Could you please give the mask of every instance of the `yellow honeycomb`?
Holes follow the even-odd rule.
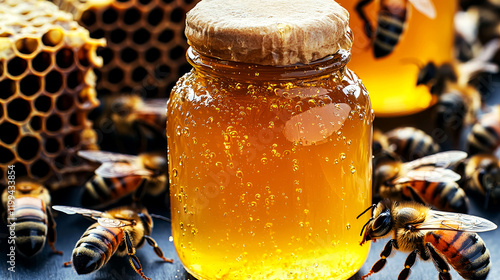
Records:
[[[0,183],[6,185],[8,165],[15,165],[16,178],[27,177],[46,183],[49,187],[56,188],[75,184],[79,173],[83,175],[93,169],[77,158],[76,151],[96,148],[96,139],[92,129],[92,124],[87,118],[87,113],[98,105],[96,97],[94,68],[102,65],[102,60],[96,56],[96,48],[104,45],[104,40],[90,39],[88,31],[79,25],[70,14],[59,10],[57,6],[49,2],[40,0],[6,0],[0,2]]]
[[[105,38],[108,46],[97,51],[103,58],[103,67],[97,71],[98,78],[97,89],[99,95],[114,94],[128,92],[132,92],[144,97],[168,97],[172,88],[179,77],[191,69],[190,65],[186,62],[185,55],[188,45],[184,36],[185,18],[185,13],[196,4],[197,0],[53,0],[61,9],[71,12],[79,23],[90,31],[91,37],[96,38]]]

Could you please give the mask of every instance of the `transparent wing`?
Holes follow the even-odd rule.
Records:
[[[92,161],[104,163],[105,162],[134,162],[138,160],[138,156],[133,155],[129,155],[123,154],[104,151],[92,150],[84,150],[82,151],[78,151],[78,155],[83,158]]]
[[[166,108],[168,99],[164,98],[158,98],[156,99],[145,99],[142,106],[138,109],[142,111],[146,110],[151,111],[151,110],[157,112],[161,114],[166,114]]]
[[[101,218],[97,219],[98,223],[100,223],[98,224],[104,227],[122,227],[128,225],[124,223],[124,222],[117,219],[107,218]]]
[[[405,174],[400,177],[396,178],[392,183],[404,183],[410,181],[420,181],[435,182],[439,182],[458,181],[461,177],[460,175],[451,170],[442,168],[431,168],[429,169],[425,168],[423,169],[418,169],[409,171]]]
[[[143,105],[136,109],[135,113],[137,120],[154,126],[163,127],[166,125],[166,104],[169,99],[149,99],[144,101]]]
[[[435,19],[436,15],[436,10],[432,0],[409,0],[409,1],[413,6],[418,11],[426,16],[431,19]]]
[[[70,215],[77,214],[96,219],[100,218],[104,213],[104,212],[88,209],[78,207],[66,206],[54,205],[56,206],[52,206],[53,209]]]
[[[497,227],[497,225],[490,221],[486,219],[479,217],[471,215],[457,213],[429,210],[428,214],[424,222],[416,225],[414,225],[416,229],[421,230],[450,230],[457,231],[480,232],[495,230]]]
[[[407,170],[415,169],[422,166],[428,166],[430,165],[438,167],[445,167],[449,165],[464,159],[467,158],[467,153],[462,151],[447,151],[445,152],[441,152],[412,161],[403,164],[403,168]]]
[[[127,176],[135,175],[142,176],[149,176],[153,174],[151,171],[142,168],[130,163],[126,162],[103,162],[100,167],[95,170],[95,174],[96,174],[104,178],[119,178]]]

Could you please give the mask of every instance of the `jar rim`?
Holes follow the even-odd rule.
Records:
[[[206,55],[196,50],[191,45],[186,52],[187,61],[197,70],[212,76],[228,78],[237,80],[241,79],[267,81],[288,81],[300,79],[313,78],[330,74],[342,70],[350,60],[351,55],[349,50],[340,49],[335,53],[324,57],[306,64],[298,63],[291,65],[278,66],[254,64],[242,62],[237,62],[228,60],[224,60]]]

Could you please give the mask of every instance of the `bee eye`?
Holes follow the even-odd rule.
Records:
[[[390,226],[391,222],[391,217],[389,212],[388,211],[380,214],[375,220],[372,225],[373,236],[382,236],[389,232],[391,228]]]

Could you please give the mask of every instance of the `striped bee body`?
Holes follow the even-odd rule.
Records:
[[[104,266],[117,251],[119,247],[123,242],[124,238],[124,232],[122,228],[101,227],[97,222],[88,228],[76,245],[72,254],[72,261],[76,271],[79,274],[87,274],[97,270]]]
[[[455,231],[439,230],[427,232],[424,238],[424,243],[430,243],[446,260],[457,272],[461,276],[465,279],[471,279],[480,280],[485,279],[489,272],[491,265],[489,251],[482,240],[477,233],[471,232]]]
[[[95,175],[85,184],[81,199],[82,205],[86,207],[104,207],[136,191],[145,179],[141,176],[131,175],[123,177],[111,178],[105,178],[99,175]]]
[[[500,143],[500,137],[499,128],[492,126],[488,125],[484,125],[480,123],[476,123],[472,128],[470,133],[467,138],[467,149],[469,154],[472,155],[482,153],[492,153],[497,148]]]
[[[406,25],[407,14],[406,1],[399,1],[402,3],[395,3],[392,1],[382,0],[380,10],[378,14],[377,26],[373,43],[373,51],[376,58],[384,57],[390,54],[398,43]]]
[[[439,152],[440,148],[438,144],[434,141],[432,137],[421,130],[413,127],[400,127],[387,132],[386,135],[388,138],[389,144],[394,147],[394,152],[401,156],[404,161],[408,161],[413,160]]]
[[[457,183],[452,181],[435,182],[423,181],[410,181],[403,188],[403,193],[406,197],[411,198],[411,195],[405,187],[409,186],[413,187],[426,203],[434,207],[439,210],[449,211],[452,212],[467,213],[469,208],[469,201],[463,189],[461,189]]]

